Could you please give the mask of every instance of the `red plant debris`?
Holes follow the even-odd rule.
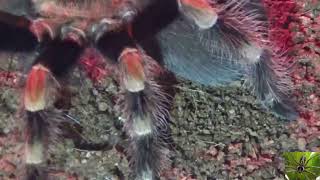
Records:
[[[20,174],[21,168],[21,160],[23,156],[24,152],[23,140],[20,132],[19,129],[14,129],[14,130],[7,134],[0,134],[0,148],[7,149],[6,153],[0,155],[0,174],[5,174],[9,175],[10,179],[20,179],[14,175],[16,174]],[[53,170],[49,169],[48,173],[50,177],[62,177],[67,180],[77,180],[79,179],[75,174],[66,172],[65,171]]]
[[[247,175],[255,170],[259,169],[269,163],[273,162],[273,158],[272,156],[267,154],[262,154],[264,155],[259,155],[256,157],[252,157],[250,156],[246,157],[242,157],[234,159],[233,158],[230,162],[229,160],[229,165],[225,168],[232,171],[230,172],[232,173],[236,173],[233,171],[236,167],[241,166],[246,167],[247,171],[248,174],[245,175]]]
[[[285,49],[292,55],[296,62],[296,65],[292,71],[293,82],[297,90],[295,93],[299,105],[300,117],[297,121],[291,124],[292,129],[295,137],[304,137],[308,141],[312,140],[315,137],[319,137],[320,128],[319,123],[320,118],[319,113],[320,109],[319,102],[320,94],[318,93],[320,89],[320,63],[315,60],[320,59],[320,16],[316,17],[313,15],[311,10],[306,10],[307,3],[311,7],[316,7],[318,2],[314,0],[305,1],[283,0],[279,1],[271,0],[264,0],[265,4],[268,8],[268,13],[271,24],[270,35],[271,41],[275,43],[278,47]],[[311,87],[315,90],[311,92],[302,92],[307,87]],[[308,132],[304,132],[306,128]]]
[[[18,82],[18,73],[16,72],[5,71],[1,71],[0,74],[0,87],[4,86],[6,87],[10,87],[12,88],[17,86]]]
[[[22,142],[21,134],[20,134],[18,129],[15,130],[7,134],[0,134],[0,149],[4,149],[6,148],[11,149],[0,155],[0,173],[11,175],[15,174],[15,172],[19,169],[18,167],[21,162],[20,163],[21,158],[23,155],[23,146],[21,146]],[[13,178],[15,177],[14,175]]]
[[[298,6],[300,7],[300,11],[296,15],[297,22],[292,24],[293,32],[293,39],[295,42],[293,47],[292,45],[292,51],[294,51],[295,55],[299,62],[293,72],[293,79],[294,83],[297,88],[296,96],[300,105],[300,119],[290,125],[293,131],[292,138],[305,138],[307,143],[315,139],[320,137],[320,92],[320,61],[319,63],[320,55],[320,16],[315,17],[310,10],[306,10],[306,4],[308,3],[310,7],[316,7],[318,2],[310,0],[306,2],[297,1]],[[310,89],[309,91],[305,91],[305,89]]]
[[[64,171],[53,171],[53,170],[49,172],[49,175],[50,177],[63,178],[67,180],[79,180],[79,177],[75,174],[68,173]]]
[[[91,48],[87,49],[82,57],[81,56],[80,64],[83,68],[89,78],[95,83],[100,83],[102,79],[103,79],[107,76],[111,75],[112,72],[111,71],[107,66],[104,59],[103,58],[97,51]]]
[[[292,0],[283,0],[279,1],[275,0],[264,0],[265,7],[267,8],[267,12],[270,24],[269,29],[269,35],[271,42],[275,44],[278,48],[282,49],[286,49],[292,47],[294,44],[292,40],[293,35],[289,27],[292,22],[293,19],[297,18],[296,14],[297,4]]]
[[[179,180],[198,180],[196,179],[191,175],[183,170],[177,169],[179,168],[172,168],[167,170],[166,170],[162,173],[161,177],[163,177],[167,179],[172,179],[172,177],[174,177]]]
[[[17,168],[17,166],[11,162],[3,158],[1,159],[0,160],[0,167],[1,171],[7,174],[10,174],[14,172]]]

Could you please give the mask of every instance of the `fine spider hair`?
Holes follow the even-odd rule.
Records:
[[[210,2],[216,10],[219,17],[223,22],[226,26],[236,31],[241,33],[247,40],[247,41],[256,45],[261,46],[266,43],[268,43],[268,25],[265,14],[264,9],[259,4],[255,4],[253,0],[242,0],[238,1],[234,0],[228,0],[222,4],[216,2],[211,0]],[[237,41],[237,39],[234,40]]]
[[[266,11],[261,0],[97,0],[13,0],[9,2],[0,0],[0,50],[24,54],[32,59],[31,65],[24,65],[28,72],[23,99],[23,107],[26,136],[26,156],[32,158],[26,159],[26,179],[46,179],[45,158],[49,144],[55,143],[61,132],[60,125],[68,121],[62,112],[52,105],[55,100],[53,93],[47,93],[54,83],[67,82],[69,75],[88,49],[102,57],[118,82],[121,91],[117,96],[116,111],[124,122],[123,130],[130,142],[126,151],[133,179],[152,180],[159,178],[162,170],[168,166],[171,140],[170,133],[170,112],[172,95],[167,92],[168,87],[163,86],[161,81],[168,71],[179,77],[213,87],[226,85],[236,80],[246,79],[247,85],[267,109],[284,119],[293,120],[297,118],[297,109],[291,97],[293,86],[290,79],[290,67],[287,63],[287,55],[272,43],[269,38],[269,25]],[[52,86],[57,90],[60,86]],[[37,158],[31,154],[38,154]]]
[[[46,162],[46,157],[51,146],[61,141],[62,135],[61,126],[67,121],[62,111],[53,108],[52,103],[54,103],[54,99],[57,88],[60,88],[59,84],[48,69],[41,64],[34,64],[27,76],[22,99],[23,99],[23,108],[21,116],[25,137],[25,170],[22,175],[22,179],[31,180],[38,180],[47,179]]]
[[[284,62],[275,62],[270,51],[266,50],[262,52],[261,59],[255,66],[252,66],[251,72],[251,76],[249,76],[250,82],[250,86],[255,94],[261,101],[264,106],[269,109],[273,111],[278,116],[293,120],[297,117],[296,107],[292,102],[290,94],[292,93],[293,89],[292,90],[293,85],[289,78],[290,76],[290,71],[282,63]]]
[[[46,162],[48,153],[50,153],[50,149],[55,148],[55,144],[61,142],[63,135],[61,130],[61,126],[67,121],[65,117],[62,112],[55,109],[47,109],[35,112],[25,111],[23,115],[24,126],[22,127],[26,130],[25,134],[26,138],[25,156],[25,164],[26,168],[22,175],[22,179],[31,180],[40,180],[47,179],[47,175]]]
[[[161,74],[161,69],[153,59],[144,54],[143,50],[133,49],[126,49],[120,59],[120,69],[122,85],[129,84],[123,81],[131,81],[131,78],[139,78],[143,84],[141,89],[131,89],[127,87],[132,85],[121,86],[121,94],[118,101],[118,108],[121,113],[121,117],[125,120],[124,129],[131,141],[127,151],[130,166],[133,167],[133,175],[135,179],[153,179],[158,178],[161,172],[164,168],[168,167],[169,157],[168,141],[167,138],[170,131],[168,123],[170,117],[168,109],[169,105],[168,95],[162,91],[161,87],[157,82],[156,78]],[[133,77],[139,75],[140,72],[140,77]]]

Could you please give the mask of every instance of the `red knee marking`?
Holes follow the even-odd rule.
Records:
[[[212,8],[210,4],[205,0],[181,0],[179,1],[183,4],[197,9],[204,10],[210,9],[211,10]]]
[[[26,82],[25,90],[24,95],[24,104],[26,109],[30,111],[34,111],[43,110],[45,105],[45,96],[47,83],[47,79],[49,71],[48,69],[43,66],[39,64],[34,66],[28,75]]]
[[[144,70],[142,63],[142,58],[139,52],[135,49],[130,49],[128,48],[124,50],[119,59],[124,66],[127,74],[135,79],[140,80],[144,80],[145,77]]]

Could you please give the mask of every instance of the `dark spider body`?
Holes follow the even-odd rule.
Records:
[[[295,173],[301,175],[303,179],[310,179],[311,177],[314,178],[318,177],[317,172],[320,168],[315,164],[311,163],[312,160],[315,160],[320,157],[318,153],[312,153],[307,157],[306,155],[302,155],[299,159],[299,161],[296,160],[292,154],[292,151],[291,153],[289,152],[288,154],[291,159],[289,161],[287,158],[286,163],[286,173]],[[296,179],[300,179],[301,178],[296,177]],[[311,175],[309,176],[306,175]]]
[[[307,161],[305,156],[303,156],[300,158],[299,165],[297,167],[297,172],[300,173],[304,172],[305,170],[305,166],[308,164],[306,163]]]
[[[162,169],[168,165],[170,134],[170,97],[160,80],[166,74],[164,68],[181,77],[210,86],[225,85],[233,81],[246,77],[249,86],[265,107],[271,110],[274,114],[291,121],[297,117],[296,109],[290,98],[292,88],[285,62],[286,56],[279,51],[273,50],[273,45],[268,38],[268,24],[263,5],[260,0],[146,0],[4,0],[0,0],[0,51],[20,53],[22,57],[29,57],[31,63],[24,62],[24,71],[28,71],[23,97],[25,126],[26,130],[26,159],[27,171],[23,178],[30,179],[45,179],[45,170],[41,171],[45,160],[47,145],[55,142],[61,133],[59,126],[67,118],[50,103],[67,76],[87,48],[96,48],[112,69],[121,89],[116,108],[125,122],[123,129],[128,136],[130,144],[126,151],[134,178],[149,180],[159,178]]]

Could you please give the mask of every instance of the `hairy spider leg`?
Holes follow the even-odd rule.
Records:
[[[176,0],[178,1],[179,9],[181,12],[183,14],[188,18],[194,22],[199,28],[204,29],[208,29],[215,25],[216,24],[218,19],[218,15],[216,11],[210,4],[207,0]]]
[[[120,83],[122,91],[119,97],[118,106],[122,116],[125,121],[124,130],[128,135],[130,140],[130,144],[126,151],[128,155],[130,165],[134,179],[139,180],[153,180],[159,177],[162,170],[167,167],[169,160],[169,153],[168,144],[164,141],[168,135],[169,125],[168,126],[169,118],[169,104],[167,95],[156,81],[156,77],[160,75],[155,72],[159,72],[158,68],[160,68],[154,60],[148,56],[141,50],[134,48],[125,48],[122,52],[119,58],[120,68]]]
[[[63,112],[54,107],[55,97],[58,91],[61,87],[59,81],[66,76],[76,62],[82,52],[82,48],[78,43],[66,38],[66,40],[56,39],[41,45],[46,46],[39,50],[39,54],[36,58],[32,67],[28,74],[25,85],[23,96],[23,102],[24,108],[23,114],[24,126],[26,137],[25,160],[26,170],[22,178],[29,180],[42,180],[48,177],[46,157],[48,153],[49,147],[61,140],[62,136],[61,124],[69,121]]]

